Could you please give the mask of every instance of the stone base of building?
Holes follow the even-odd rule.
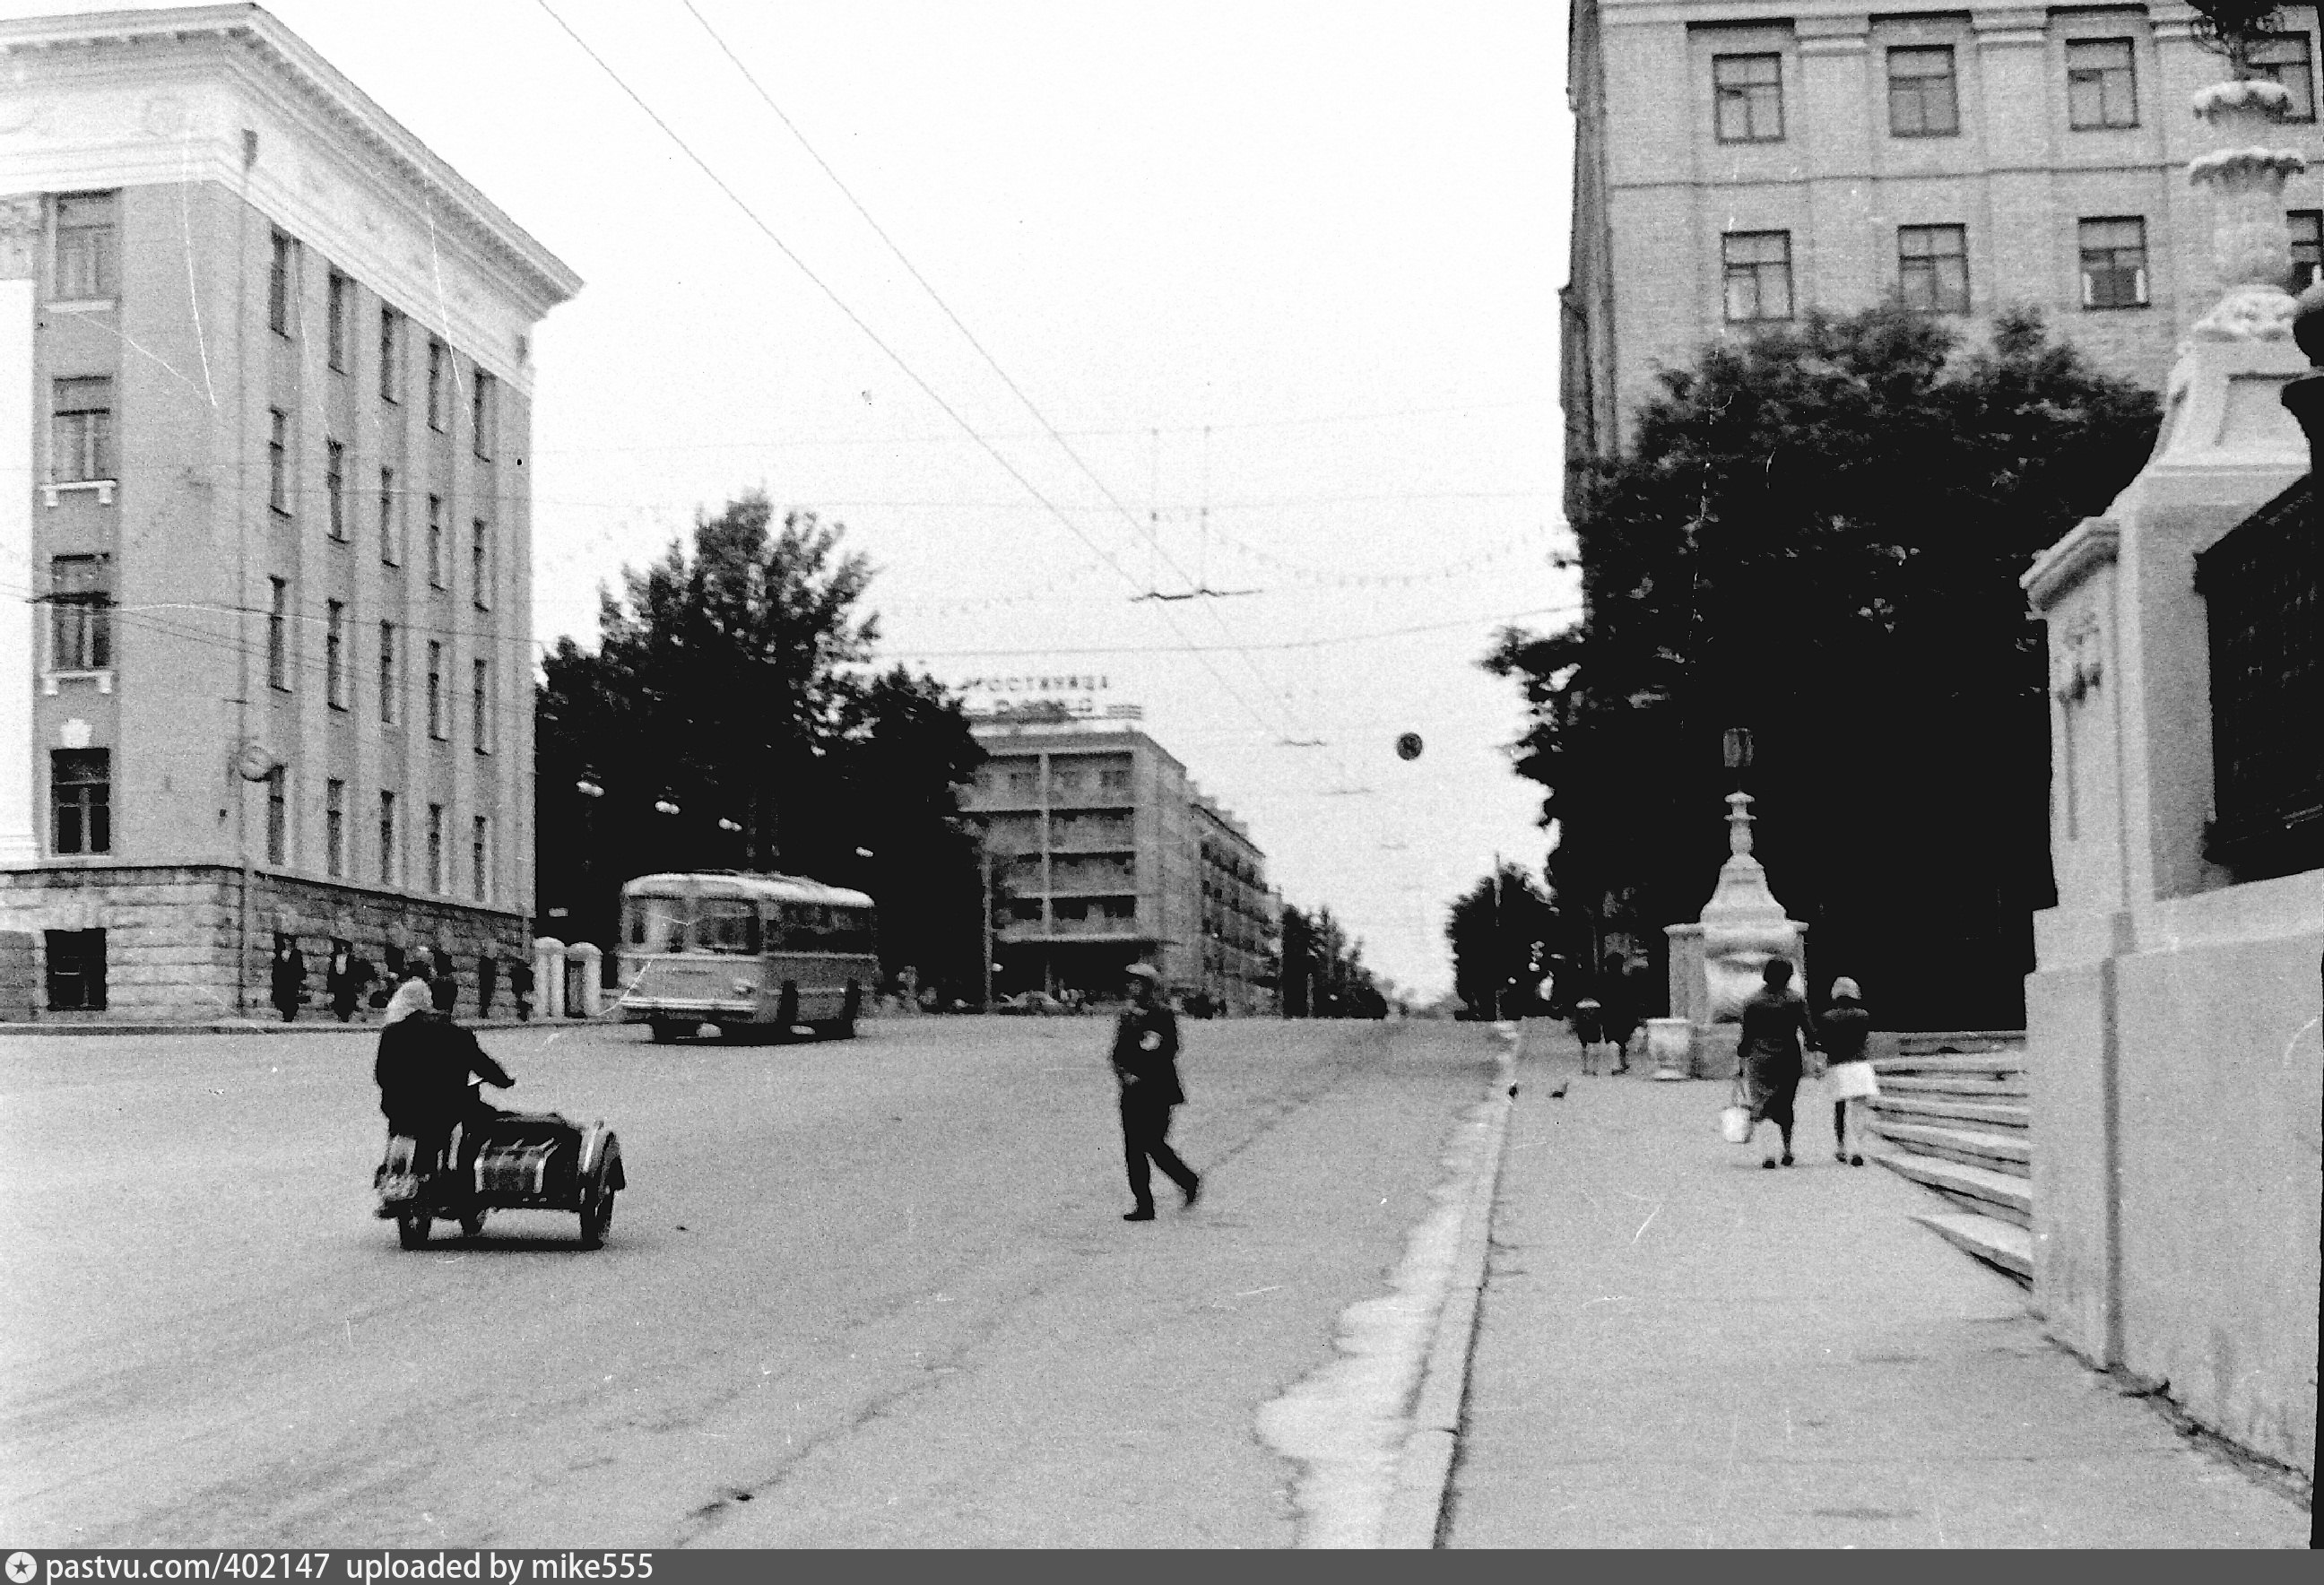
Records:
[[[501,968],[532,954],[525,915],[452,901],[263,872],[250,876],[245,932],[242,872],[225,864],[0,871],[0,931],[30,936],[30,995],[0,995],[0,1018],[28,1005],[37,1018],[125,1021],[280,1016],[270,1005],[269,963],[278,931],[292,937],[305,959],[309,1009],[324,1009],[324,975],[333,939],[343,939],[384,974],[390,963],[441,949],[452,958],[462,985],[461,1008],[474,1009],[480,957],[490,955]]]

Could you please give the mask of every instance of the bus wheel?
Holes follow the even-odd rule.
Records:
[[[795,981],[787,981],[781,985],[775,1023],[780,1037],[787,1037],[799,1020],[799,998]]]
[[[667,1019],[654,1018],[650,1021],[650,1037],[652,1044],[669,1044],[676,1039],[676,1026]]]
[[[841,1017],[831,1028],[838,1038],[853,1038],[856,1030],[856,1023],[861,1012],[862,995],[860,982],[852,979],[847,982]]]

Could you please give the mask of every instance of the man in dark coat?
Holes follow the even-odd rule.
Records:
[[[327,961],[326,989],[332,1009],[341,1023],[350,1022],[353,1012],[377,975],[371,963],[354,953],[350,944],[343,939],[334,939],[331,957]]]
[[[459,1122],[479,1123],[494,1112],[470,1094],[471,1077],[500,1089],[512,1086],[515,1081],[481,1048],[473,1031],[458,1027],[449,1014],[457,986],[447,980],[433,984],[434,1010],[412,1014],[387,1027],[381,1036],[374,1072],[391,1133],[415,1138],[421,1172],[431,1170],[440,1161],[452,1128]],[[463,1156],[473,1160],[473,1145],[464,1145]],[[466,1132],[471,1142],[476,1131],[472,1125]]]
[[[484,954],[479,956],[477,963],[477,1015],[479,1018],[489,1018],[497,987],[497,962],[491,954]]]
[[[1185,1206],[1192,1208],[1199,1194],[1200,1178],[1167,1143],[1174,1108],[1185,1101],[1175,1064],[1179,1045],[1176,1016],[1161,1000],[1159,973],[1140,963],[1126,971],[1132,1004],[1118,1018],[1111,1058],[1120,1084],[1120,1108],[1128,1177],[1135,1205],[1122,1219],[1130,1221],[1153,1221],[1155,1214],[1148,1163],[1158,1166],[1181,1190]]]
[[[278,932],[275,951],[270,965],[270,999],[286,1024],[293,1021],[304,993],[305,966],[303,956],[292,936]]]
[[[521,956],[512,962],[507,973],[508,989],[515,1008],[519,1022],[530,1021],[535,981],[534,972],[529,960]]]

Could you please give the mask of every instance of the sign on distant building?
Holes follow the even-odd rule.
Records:
[[[1111,678],[1103,673],[1024,670],[969,677],[954,684],[966,714],[975,717],[1031,721],[1061,721],[1100,718],[1123,720],[1142,719],[1141,705],[1111,702],[1104,696],[1111,692]]]

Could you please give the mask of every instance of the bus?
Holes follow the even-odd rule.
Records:
[[[643,875],[624,884],[618,949],[621,1021],[649,1024],[654,1042],[668,1043],[713,1023],[727,1037],[770,1030],[782,1037],[806,1026],[820,1036],[852,1037],[868,990],[878,982],[874,906],[866,894],[791,876],[727,871]]]

